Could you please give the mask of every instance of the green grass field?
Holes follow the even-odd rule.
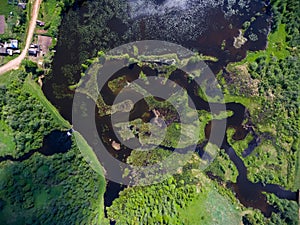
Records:
[[[45,22],[52,22],[56,17],[60,18],[59,15],[57,16],[58,11],[59,11],[57,6],[58,4],[56,0],[46,0],[48,1],[43,1],[41,5],[39,16],[38,18],[41,20]]]
[[[13,137],[11,128],[3,121],[0,120],[0,156],[5,156],[3,155],[11,154],[15,149],[14,137]],[[2,83],[3,84],[9,83],[13,78],[9,73],[7,73],[0,76],[0,87]]]
[[[0,120],[0,156],[5,156],[3,155],[11,154],[15,149],[14,137],[13,137],[11,128],[5,124],[5,122]]]
[[[11,72],[7,72],[7,73],[0,75],[0,84],[7,84],[11,82],[14,78],[15,77],[11,75]]]
[[[16,5],[12,4],[8,4],[8,0],[0,0],[0,15],[5,15],[5,17],[9,16],[10,12],[14,12],[19,8]]]
[[[196,198],[185,208],[179,210],[180,216],[180,220],[182,220],[185,225],[203,225],[212,224],[216,225],[231,224],[241,224],[241,218],[240,211],[236,209],[232,203],[225,197],[219,194],[215,189],[211,188],[206,188],[205,193],[203,193]]]
[[[184,209],[179,209],[179,213],[181,220],[182,221],[187,225],[196,225],[194,224],[202,225],[211,224],[212,220],[212,216],[206,206],[206,202],[208,197],[208,193],[202,193],[204,194],[200,195],[196,198]]]

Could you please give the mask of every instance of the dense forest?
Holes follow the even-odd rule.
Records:
[[[1,163],[0,175],[1,179],[0,184],[0,223],[5,224],[99,224],[103,216],[103,196],[105,180],[92,170],[81,155],[77,147],[74,146],[69,152],[47,157],[40,154],[36,153],[29,159],[22,162],[14,162],[6,161]]]

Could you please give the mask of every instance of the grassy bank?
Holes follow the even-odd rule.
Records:
[[[75,131],[74,134],[76,141],[78,147],[81,153],[89,164],[99,175],[103,176],[105,173],[104,169],[101,165],[96,155],[93,150],[88,144],[81,134],[79,132]]]
[[[295,189],[300,189],[300,143],[299,138],[296,144],[295,144],[297,149],[298,149],[297,153],[296,164],[296,170],[295,183],[294,187],[295,185]]]
[[[74,134],[76,141],[77,146],[84,158],[92,169],[99,175],[100,175],[102,182],[100,183],[104,184],[99,187],[102,195],[103,196],[105,192],[105,186],[106,182],[104,177],[105,171],[103,167],[101,165],[98,159],[93,150],[88,144],[81,134],[75,130]],[[101,201],[96,203],[102,207],[99,207],[98,222],[99,225],[103,223],[104,215],[104,198],[101,198]]]
[[[49,101],[44,95],[40,87],[34,80],[33,81],[29,75],[25,80],[23,88],[25,89],[23,90],[28,92],[38,99],[49,112],[50,112],[57,124],[61,124],[63,129],[70,129],[71,127],[70,123],[62,117],[58,111]]]

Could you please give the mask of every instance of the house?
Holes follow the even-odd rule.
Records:
[[[13,55],[13,50],[11,49],[7,49],[7,54],[11,56]]]
[[[41,27],[45,26],[45,22],[38,20],[37,19],[36,24]]]
[[[11,40],[8,46],[10,48],[14,49],[18,49],[18,40]]]
[[[11,41],[7,43],[6,41],[4,44],[1,45],[5,48],[12,49],[16,50],[14,49],[18,49],[18,40],[9,40]]]
[[[0,34],[4,34],[5,32],[5,16],[4,15],[0,15]]]
[[[19,49],[15,50],[9,48],[3,47],[0,46],[0,55],[5,56],[9,55],[12,56],[14,54],[20,54],[21,52]]]
[[[6,48],[2,47],[0,47],[0,55],[4,55],[4,56],[8,55],[7,50]]]
[[[0,41],[0,55],[5,56],[9,55],[12,56],[14,54],[20,54],[21,51],[18,48],[18,40],[10,40],[10,42],[6,43],[8,42],[2,43]]]
[[[29,56],[32,56],[37,57],[37,56],[40,52],[41,51],[40,46],[41,45],[37,44],[31,43],[29,48],[28,51]]]
[[[49,51],[50,46],[51,48],[52,42],[52,38],[47,36],[38,35],[38,46],[40,46],[41,54],[44,55],[48,53]]]
[[[18,5],[18,7],[22,8],[24,11],[26,8],[26,3],[19,2]]]
[[[33,56],[36,57],[38,53],[38,49],[36,48],[29,48],[28,51],[29,56]]]

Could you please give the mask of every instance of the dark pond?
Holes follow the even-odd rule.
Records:
[[[0,157],[0,162],[8,160],[21,162],[30,158],[34,153],[38,152],[42,154],[42,155],[49,156],[60,153],[65,153],[70,149],[72,145],[72,141],[70,135],[69,137],[66,131],[53,130],[49,135],[48,135],[44,138],[42,147],[38,149],[34,150],[32,150],[29,152],[17,158],[11,157],[13,156],[8,156]]]
[[[171,1],[164,0],[140,1],[128,0],[104,2],[97,0],[95,1],[81,1],[65,13],[60,30],[56,52],[53,63],[53,72],[44,82],[43,90],[46,96],[59,110],[66,119],[72,122],[72,100],[74,92],[70,91],[68,86],[75,83],[80,79],[81,65],[86,59],[96,56],[96,51],[102,49],[107,50],[132,41],[152,39],[163,40],[177,43],[192,50],[218,58],[218,62],[208,62],[211,69],[216,73],[226,66],[229,62],[239,61],[245,57],[247,51],[264,49],[266,45],[266,39],[270,26],[270,8],[267,1],[245,1],[247,6],[242,6],[236,1],[231,5],[230,1],[201,1],[201,5],[195,0],[175,2],[179,4],[171,6]],[[227,142],[225,138],[222,146],[238,169],[239,175],[237,183],[232,185],[238,199],[246,206],[260,209],[267,217],[274,210],[266,201],[263,191],[274,193],[279,197],[296,200],[295,193],[288,192],[275,185],[254,184],[247,180],[247,170],[242,161]],[[243,105],[235,103],[227,103],[226,108],[234,113],[227,120],[227,127],[233,127],[236,131],[233,137],[236,141],[244,139],[248,133],[253,131],[242,126],[242,122],[250,115]],[[130,153],[130,149],[126,148],[119,152],[114,151],[110,144],[110,139],[118,140],[111,130],[110,118],[106,117],[97,117],[96,122],[98,131],[106,144],[107,150],[117,158],[124,161]],[[170,78],[186,89],[198,109],[210,110],[208,103],[194,94],[197,87],[194,82],[188,83],[180,71],[175,71]],[[234,37],[237,37],[244,22],[252,18],[253,22],[245,33],[248,40],[241,48],[237,49],[233,46]],[[113,199],[117,197],[121,189],[120,185],[109,182],[105,196],[105,205],[110,205]],[[130,119],[141,117],[149,109],[143,100],[134,106]],[[111,104],[115,94],[105,85],[101,92],[106,103]],[[141,68],[134,66],[130,68],[124,68],[125,71],[132,70],[126,78],[130,82],[136,78]],[[255,138],[244,152],[245,157],[251,153],[258,143],[259,139]],[[212,126],[218,126],[218,121],[213,121],[206,126],[205,130],[208,138]],[[199,155],[203,157],[203,146],[198,146]],[[92,143],[88,135],[82,133],[90,144]],[[123,71],[114,75],[114,79],[124,72]],[[191,2],[187,5],[183,2]]]

